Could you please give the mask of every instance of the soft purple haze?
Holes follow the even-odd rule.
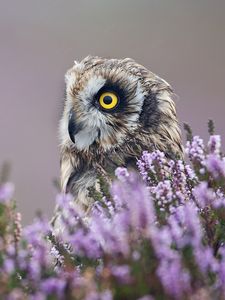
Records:
[[[222,135],[223,141],[225,134],[224,118],[225,106],[225,20],[224,16],[225,6],[224,0],[201,0],[197,1],[173,0],[145,0],[139,1],[131,0],[115,1],[93,0],[72,1],[48,0],[43,2],[23,0],[17,1],[1,1],[0,8],[0,95],[1,102],[0,117],[0,163],[8,159],[12,164],[11,179],[15,184],[17,201],[25,224],[30,222],[36,210],[41,209],[51,216],[54,205],[55,190],[51,183],[54,178],[59,176],[59,164],[57,128],[63,101],[64,73],[73,64],[73,60],[79,60],[89,54],[110,57],[132,57],[171,83],[178,97],[177,105],[180,122],[189,122],[196,134],[207,137],[206,121],[210,118],[214,119],[218,133]]]

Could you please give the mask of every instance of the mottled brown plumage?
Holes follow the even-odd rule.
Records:
[[[159,149],[165,152],[167,156],[182,156],[181,136],[174,103],[172,99],[173,93],[169,84],[165,81],[131,59],[107,59],[89,56],[79,63],[75,62],[74,66],[66,73],[66,97],[63,115],[60,123],[61,155],[61,183],[62,191],[72,193],[76,202],[82,206],[90,206],[93,201],[88,195],[88,187],[96,185],[96,175],[99,170],[107,177],[118,165],[135,166],[136,160],[144,150],[151,151],[155,149]],[[99,104],[99,96],[106,91],[111,91],[117,95],[119,103],[115,109],[106,111]]]

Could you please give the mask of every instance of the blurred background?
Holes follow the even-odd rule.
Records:
[[[177,95],[177,107],[180,123],[188,122],[192,126],[194,133],[200,135],[207,140],[207,122],[209,118],[213,119],[218,133],[225,139],[225,123],[224,119],[225,105],[225,0],[142,0],[138,1],[134,0],[76,0],[71,1],[53,0],[38,1],[24,0],[17,1],[9,0],[0,0],[0,164],[7,160],[12,164],[11,179],[15,184],[16,190],[15,196],[25,224],[30,223],[38,208],[51,217],[54,207],[56,191],[52,183],[54,178],[59,177],[58,123],[62,111],[64,88],[64,75],[67,69],[72,66],[74,59],[79,60],[89,54],[117,58],[132,57],[171,83]]]

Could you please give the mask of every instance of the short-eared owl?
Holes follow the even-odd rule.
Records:
[[[63,191],[72,193],[76,202],[84,207],[89,206],[93,200],[88,197],[88,188],[96,184],[96,175],[99,170],[107,175],[118,166],[136,166],[136,160],[144,150],[150,151],[157,149],[165,152],[167,156],[182,156],[181,136],[174,103],[172,99],[173,93],[169,84],[130,58],[122,59],[110,59],[88,56],[80,62],[75,62],[74,66],[66,72],[66,96],[63,114],[60,125],[61,151],[61,186]]]

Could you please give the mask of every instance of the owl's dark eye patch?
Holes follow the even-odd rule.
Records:
[[[161,115],[158,109],[157,94],[155,93],[149,93],[146,97],[144,101],[142,111],[139,118],[140,122],[142,123],[144,128],[148,128],[149,127],[153,128],[154,127],[156,128],[161,121]]]

